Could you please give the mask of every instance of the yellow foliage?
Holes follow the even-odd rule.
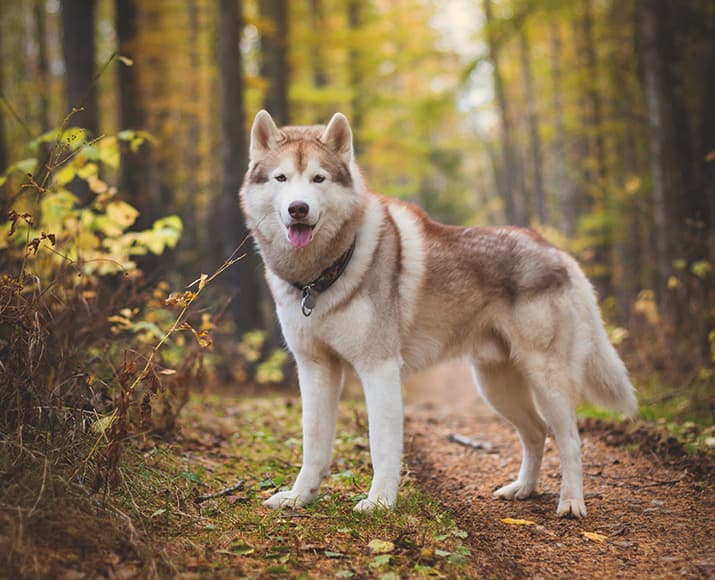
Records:
[[[607,536],[598,533],[582,531],[581,534],[586,538],[590,540],[595,542],[602,543],[607,540]]]
[[[378,539],[374,539],[369,542],[367,546],[372,554],[384,554],[393,552],[395,550],[395,546],[393,542]]]
[[[517,519],[508,517],[500,520],[503,523],[511,525],[536,525],[536,522],[530,520],[522,519]]]
[[[634,304],[634,310],[635,312],[644,316],[647,322],[652,325],[657,325],[660,321],[660,317],[657,305],[655,299],[655,294],[653,290],[646,289],[640,292]]]

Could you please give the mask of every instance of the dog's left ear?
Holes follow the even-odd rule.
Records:
[[[335,113],[328,124],[321,136],[319,140],[325,144],[342,159],[345,163],[349,163],[353,157],[353,142],[352,133],[348,119],[341,113]]]

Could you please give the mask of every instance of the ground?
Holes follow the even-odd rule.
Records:
[[[662,451],[648,446],[649,440],[629,431],[628,425],[608,428],[596,421],[582,421],[582,447],[588,515],[582,520],[556,518],[555,512],[560,482],[559,454],[551,437],[547,441],[539,496],[526,501],[510,502],[492,499],[492,491],[514,479],[519,467],[520,445],[513,429],[482,402],[471,385],[465,370],[460,366],[438,370],[411,383],[413,398],[407,409],[407,458],[419,485],[438,498],[460,527],[469,532],[470,546],[479,573],[486,577],[619,577],[636,578],[713,577],[715,573],[715,494],[701,463],[678,456],[663,456]],[[448,438],[454,433],[488,444],[489,452],[458,445]],[[503,524],[505,518],[532,521],[528,525]],[[447,406],[439,400],[449,392]],[[588,539],[587,532],[599,534]]]
[[[586,419],[581,422],[587,515],[582,521],[555,517],[560,478],[558,454],[552,439],[548,439],[539,495],[526,501],[510,502],[492,498],[492,491],[515,478],[521,457],[518,439],[511,427],[481,402],[463,366],[442,367],[407,382],[405,473],[396,509],[367,515],[354,513],[351,508],[366,495],[370,474],[366,414],[357,391],[342,401],[333,469],[317,501],[306,509],[277,511],[264,508],[262,501],[294,479],[300,464],[300,405],[296,393],[263,393],[248,397],[225,392],[194,396],[183,412],[177,438],[157,444],[151,442],[125,466],[125,478],[117,494],[122,512],[135,522],[134,549],[109,553],[94,574],[112,577],[383,578],[594,578],[713,578],[715,574],[715,500],[711,457],[685,455],[680,448],[669,448],[631,423],[608,423]],[[454,441],[454,435],[482,446],[480,450]],[[64,577],[85,577],[79,564]],[[209,496],[231,488],[222,498]]]

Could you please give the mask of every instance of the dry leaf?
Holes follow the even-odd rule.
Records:
[[[372,554],[386,554],[392,552],[395,548],[394,543],[390,541],[386,541],[378,539],[372,539],[368,544],[369,549]]]
[[[501,522],[506,524],[515,525],[534,525],[537,523],[535,522],[530,520],[509,518],[510,517],[501,519]]]
[[[588,532],[582,531],[581,534],[586,538],[592,541],[598,542],[601,543],[605,542],[607,540],[607,536],[598,533],[592,532]]]

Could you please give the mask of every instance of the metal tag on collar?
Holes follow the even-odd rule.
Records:
[[[308,286],[303,287],[302,291],[301,308],[303,315],[307,317],[310,316],[316,304],[316,293],[312,286],[308,284]]]

